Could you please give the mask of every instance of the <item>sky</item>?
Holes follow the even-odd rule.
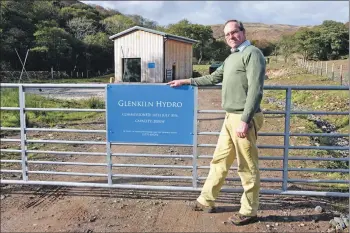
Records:
[[[316,25],[322,24],[323,20],[333,20],[344,23],[349,21],[349,1],[337,1],[329,0],[327,1],[80,1],[87,4],[95,4],[103,7],[117,10],[123,14],[138,14],[145,18],[155,21],[160,25],[167,25],[171,23],[176,23],[183,19],[187,19],[192,23],[196,23],[204,25],[223,24],[226,20],[233,19],[237,19],[243,22],[256,23],[297,25],[297,26]]]

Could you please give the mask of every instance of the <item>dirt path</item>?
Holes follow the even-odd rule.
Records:
[[[2,188],[1,213],[1,232],[102,232],[241,232],[327,232],[329,220],[338,215],[336,205],[344,204],[344,199],[265,195],[261,195],[261,206],[259,212],[259,222],[246,226],[238,227],[224,224],[228,217],[239,210],[240,194],[221,193],[216,205],[224,207],[224,212],[213,214],[191,211],[188,204],[198,196],[198,192],[180,192],[90,188],[22,186],[8,185]],[[113,152],[124,153],[181,154],[191,154],[191,150],[187,148],[171,147],[149,147],[119,146],[112,148]],[[191,170],[175,169],[165,169],[123,168],[113,168],[114,174],[184,175],[191,175]],[[191,165],[191,159],[174,159],[115,157],[113,163],[125,164],[130,163],[154,164]],[[106,173],[106,167],[60,166],[39,166],[32,166],[30,170],[53,170],[60,171]],[[223,120],[222,116],[215,114],[200,115],[199,131],[219,131]],[[220,109],[220,96],[218,91],[212,91],[208,94],[200,90],[200,109]],[[45,176],[31,175],[30,179],[37,179],[90,182],[107,182],[105,177],[89,177]],[[105,163],[105,156],[73,156],[65,159],[71,161],[93,163]],[[275,132],[281,130],[276,122],[284,120],[279,118],[267,118],[262,132]],[[114,178],[112,183],[155,184],[161,183],[154,180],[145,180],[125,178]],[[279,144],[283,142],[283,138],[259,137],[259,144]],[[82,148],[76,147],[77,151],[105,152],[105,146],[86,146]],[[260,160],[260,167],[282,167],[281,161]],[[280,178],[282,174],[278,171],[264,171],[261,176],[265,178]],[[207,136],[199,138],[199,143],[216,143],[216,138]],[[191,179],[186,183],[178,181],[161,181],[167,185],[191,185]],[[279,189],[281,184],[264,182],[261,187]],[[264,149],[260,153],[278,156],[279,152]],[[51,137],[59,140],[61,136],[67,138],[68,134],[51,133]],[[209,155],[213,152],[214,148],[200,149],[200,153]],[[240,182],[226,182],[226,186],[240,188]],[[96,140],[96,136],[90,135],[84,135],[82,140]],[[209,159],[199,159],[199,165],[209,165]],[[315,212],[315,206],[322,206],[323,213]],[[206,177],[207,170],[199,170],[200,175]],[[231,171],[228,177],[237,177],[236,171]],[[103,123],[91,126],[96,128],[103,127]],[[41,133],[35,136],[45,138],[45,134]],[[98,136],[99,140],[103,141],[105,136]],[[70,136],[76,140],[78,136],[74,134]]]
[[[105,91],[102,89],[97,89],[89,88],[91,89],[83,88],[27,88],[26,91],[27,93],[36,94],[51,98],[60,99],[75,99],[77,100],[82,99],[86,99],[94,97],[104,98]]]

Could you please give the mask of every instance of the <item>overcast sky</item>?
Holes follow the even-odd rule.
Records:
[[[175,23],[185,18],[191,22],[205,25],[220,24],[224,23],[227,19],[238,19],[244,22],[254,22],[272,24],[307,25],[316,25],[320,24],[325,20],[333,20],[345,23],[349,21],[349,1],[80,1],[89,4],[95,4],[107,8],[115,9],[124,14],[137,14],[157,22],[161,25],[166,25],[170,23]]]

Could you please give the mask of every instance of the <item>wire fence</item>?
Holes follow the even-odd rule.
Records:
[[[2,83],[30,83],[36,80],[55,80],[59,79],[80,78],[86,78],[97,77],[113,73],[113,69],[106,69],[108,70],[88,71],[53,71],[55,70],[47,71],[24,71],[26,72],[18,71],[0,71],[0,79]]]
[[[301,68],[302,67],[312,74],[328,77],[331,80],[336,81],[341,85],[349,85],[349,65],[337,64],[335,62],[329,61],[310,61],[302,59],[300,59],[299,61],[298,59],[298,64]]]

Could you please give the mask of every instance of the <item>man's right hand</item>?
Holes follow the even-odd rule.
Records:
[[[191,84],[190,79],[181,79],[179,80],[174,80],[167,83],[169,85],[171,86],[169,87],[176,87],[184,85],[189,85]]]

